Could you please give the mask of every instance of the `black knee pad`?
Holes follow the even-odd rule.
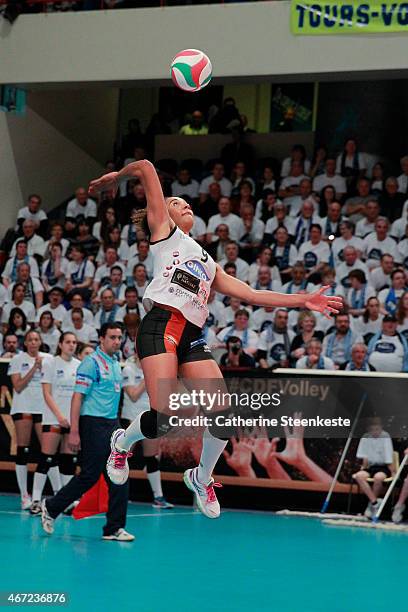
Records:
[[[172,428],[169,423],[170,416],[159,412],[152,408],[150,410],[143,413],[140,419],[140,430],[144,437],[148,439],[157,439],[167,434]]]
[[[149,457],[145,457],[145,465],[147,473],[153,473],[157,471],[159,471],[159,462],[156,456],[147,456]]]
[[[74,476],[76,467],[77,459],[75,455],[61,453],[59,457],[58,463],[60,470],[61,474]]]
[[[49,469],[52,467],[56,466],[57,464],[56,456],[44,454],[45,453],[41,453],[39,462],[38,463],[36,470],[37,473],[47,474]]]
[[[213,424],[208,427],[208,429],[212,436],[220,440],[228,441],[230,438],[230,436],[222,435],[224,433],[225,435],[225,428],[223,432],[222,429],[219,425],[215,425],[215,417],[218,416],[231,417],[231,409],[226,410],[212,413]]]
[[[18,465],[27,465],[28,461],[30,448],[28,446],[26,447],[22,446],[18,446],[17,448],[16,463]]]

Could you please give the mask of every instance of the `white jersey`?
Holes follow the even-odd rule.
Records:
[[[41,382],[51,384],[51,393],[55,402],[66,419],[70,420],[71,399],[75,389],[76,375],[77,369],[81,362],[77,359],[73,358],[69,361],[63,360],[59,355],[51,359],[47,360],[44,364],[42,370]],[[49,407],[45,404],[42,423],[46,425],[58,425],[58,421],[56,417]]]
[[[207,301],[211,285],[216,275],[216,263],[208,253],[195,241],[175,226],[167,238],[151,243],[150,249],[154,257],[154,268],[153,279],[146,289],[143,298],[143,305],[146,311],[151,310],[155,302],[171,306],[179,310],[187,320],[201,328],[203,327],[208,315]]]
[[[11,415],[18,413],[43,414],[45,409],[45,403],[42,390],[41,379],[41,370],[36,370],[30,381],[20,393],[14,390],[13,395],[12,406],[10,412]],[[13,357],[9,365],[7,374],[10,376],[14,374],[19,374],[22,379],[27,373],[31,370],[35,362],[35,358],[30,356],[27,352],[22,352]],[[43,358],[43,368],[46,361],[51,360],[51,358],[48,354],[40,352],[39,356]]]
[[[143,392],[136,402],[134,402],[130,399],[125,390],[124,395],[122,411],[122,418],[130,420],[134,420],[140,413],[150,409],[149,397],[146,391]],[[125,389],[129,386],[137,386],[140,382],[144,380],[143,371],[140,367],[138,367],[133,357],[126,361],[126,364],[123,369],[122,374],[123,388]]]

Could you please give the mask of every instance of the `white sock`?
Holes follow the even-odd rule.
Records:
[[[33,501],[37,501],[37,502],[41,501],[43,491],[47,478],[47,474],[39,473],[40,472],[35,472],[34,476],[32,497]]]
[[[140,422],[142,414],[148,411],[145,411],[137,416],[123,433],[118,437],[116,444],[116,448],[119,450],[130,451],[131,447],[137,442],[144,439],[145,437],[142,433],[140,427]]]
[[[70,481],[73,477],[73,475],[68,475],[60,473],[62,474],[60,474],[62,485],[62,486],[66,486]]]
[[[27,486],[27,465],[20,465],[16,464],[15,469],[16,467],[16,473],[17,481],[21,496],[28,495]]]
[[[60,475],[59,468],[58,466],[54,466],[48,469],[48,475],[54,494],[60,490],[62,486],[61,481]]]
[[[207,428],[206,429],[203,436],[203,444],[197,476],[199,481],[204,484],[208,484],[211,479],[211,475],[220,456],[227,444],[227,440],[221,440],[213,436]]]
[[[161,477],[160,472],[158,469],[157,471],[149,473],[147,473],[147,477],[151,487],[153,494],[154,498],[161,497],[163,496],[162,488],[161,483]]]

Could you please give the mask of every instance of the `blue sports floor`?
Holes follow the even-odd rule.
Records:
[[[130,504],[127,529],[138,537],[133,543],[108,542],[100,539],[103,516],[80,521],[64,516],[57,521],[54,535],[50,537],[43,533],[39,518],[19,511],[19,497],[3,495],[0,499],[0,548],[1,554],[0,591],[69,592],[70,604],[65,606],[24,606],[32,610],[63,610],[99,612],[211,612],[215,611],[338,612],[404,612],[408,611],[407,572],[408,535],[355,528],[328,527],[316,519],[277,516],[272,514],[230,511],[225,510],[219,520],[209,520],[189,508],[180,508],[169,511],[154,510],[150,505]]]

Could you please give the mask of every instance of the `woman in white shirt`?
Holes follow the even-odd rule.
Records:
[[[122,372],[124,396],[122,411],[122,418],[125,422],[124,426],[126,427],[140,414],[150,409],[149,398],[145,388],[143,373],[136,351],[136,347],[133,355],[127,360]],[[161,483],[160,467],[158,457],[160,450],[160,439],[145,439],[142,441],[144,461],[148,479],[154,498],[153,503],[153,507],[167,509],[174,507],[164,498]]]
[[[26,335],[24,341],[25,351],[17,354],[9,363],[8,374],[11,378],[12,385],[14,390],[12,404],[10,413],[14,422],[17,440],[16,475],[21,497],[21,506],[23,510],[28,510],[31,505],[31,497],[28,493],[27,486],[27,467],[33,426],[38,438],[41,442],[41,423],[45,405],[41,385],[41,372],[43,361],[51,358],[45,354],[40,352],[41,338],[38,332],[31,330]]]
[[[61,335],[58,345],[57,356],[46,360],[43,364],[41,377],[43,397],[45,404],[42,425],[41,452],[40,459],[34,475],[31,514],[39,514],[41,510],[41,497],[46,480],[52,470],[58,471],[58,483],[51,482],[55,493],[69,482],[74,475],[76,466],[75,458],[68,444],[68,436],[70,429],[70,415],[71,401],[75,386],[76,374],[80,361],[74,357],[77,345],[77,340],[73,332],[66,332]],[[60,446],[60,456],[56,456]]]
[[[369,334],[373,335],[381,331],[382,325],[382,320],[384,315],[380,313],[380,303],[377,297],[370,297],[367,301],[364,314],[356,320],[351,320],[351,326],[353,331],[358,335],[365,336]]]
[[[55,325],[54,319],[52,313],[49,311],[44,311],[41,315],[39,320],[39,324],[37,329],[41,337],[43,344],[47,346],[51,355],[55,355],[59,341],[61,333]]]

